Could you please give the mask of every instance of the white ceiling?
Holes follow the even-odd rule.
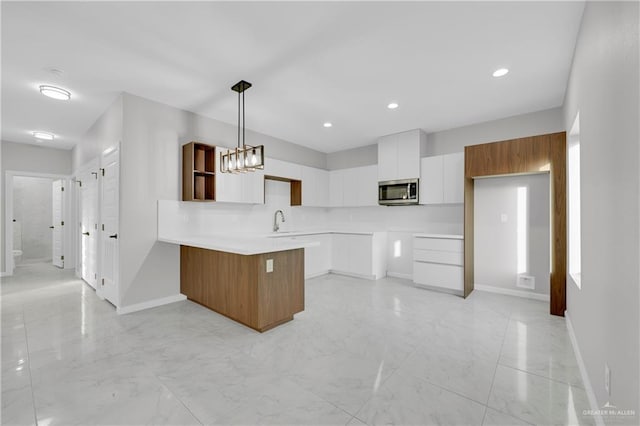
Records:
[[[36,3],[2,2],[2,140],[33,143],[32,130],[52,131],[58,138],[50,146],[69,148],[80,142],[83,134],[122,91],[235,124],[238,100],[229,87],[243,78],[255,85],[246,92],[246,127],[327,153],[373,143],[378,136],[415,128],[430,132],[560,106],[563,98],[584,4],[580,2],[488,2],[266,3],[156,2],[130,3],[56,2]],[[74,94],[70,103],[43,98],[36,86],[46,83],[65,87]],[[500,80],[491,76],[493,70],[505,66],[512,71]],[[401,105],[396,111],[385,108],[393,100]],[[60,76],[49,72],[50,67],[64,71]],[[330,130],[323,127],[325,120],[334,123]]]

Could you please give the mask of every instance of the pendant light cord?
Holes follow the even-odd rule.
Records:
[[[240,97],[240,91],[238,94],[238,148],[240,148],[240,124],[241,126],[240,117],[240,104],[241,106]]]
[[[246,144],[245,131],[245,107],[244,90],[242,93],[242,139],[243,145],[242,143],[243,149]]]

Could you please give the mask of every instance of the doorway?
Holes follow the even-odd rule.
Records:
[[[4,259],[6,275],[13,275],[16,266],[38,263],[48,263],[61,268],[71,268],[75,266],[72,253],[74,248],[71,242],[71,233],[64,227],[71,213],[68,205],[71,201],[73,195],[66,190],[69,180],[68,176],[12,171],[7,171],[5,189],[5,255]]]
[[[550,313],[554,315],[563,316],[566,306],[566,131],[549,134],[529,137],[465,147],[464,256],[464,297],[468,296],[474,288],[474,178],[547,172],[550,174],[549,183],[551,219]]]
[[[77,241],[78,251],[76,275],[81,278],[93,288],[99,297],[107,300],[117,308],[119,304],[119,215],[119,147],[114,147],[104,151],[100,157],[87,164],[76,173],[75,179],[78,196],[77,200]]]

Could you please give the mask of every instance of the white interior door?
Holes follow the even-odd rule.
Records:
[[[64,224],[63,219],[64,192],[63,180],[56,180],[52,182],[52,223],[51,227],[52,231],[52,261],[53,265],[62,268],[64,267],[63,236],[63,229]]]
[[[101,262],[100,272],[101,278],[101,291],[103,296],[117,307],[119,306],[118,295],[118,230],[119,208],[119,151],[115,150],[103,158],[100,180],[101,186],[100,214],[101,220],[100,244]]]
[[[80,197],[80,210],[81,254],[80,258],[82,266],[82,278],[95,289],[97,284],[97,257],[98,209],[98,191],[97,172],[88,171],[81,176]]]

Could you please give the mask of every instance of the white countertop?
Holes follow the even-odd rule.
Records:
[[[159,241],[176,244],[243,255],[251,255],[291,250],[319,245],[318,242],[298,240],[291,238],[272,238],[262,235],[253,236],[245,235],[231,236],[233,235],[225,235],[179,236],[157,238]]]
[[[464,239],[464,235],[448,234],[442,234],[422,233],[414,233],[413,235],[414,237],[425,238],[431,238],[450,239]]]
[[[158,241],[220,251],[244,255],[250,255],[291,250],[301,248],[319,246],[319,242],[297,239],[298,236],[308,236],[324,234],[374,235],[374,233],[384,231],[351,231],[331,229],[314,229],[316,230],[293,231],[283,231],[264,234],[242,234],[188,235],[159,236]]]

